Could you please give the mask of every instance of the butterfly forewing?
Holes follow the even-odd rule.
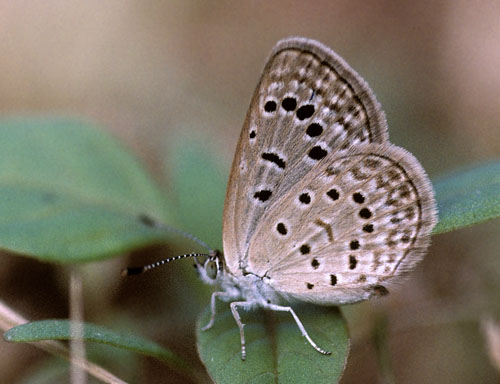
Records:
[[[301,38],[291,38],[279,42],[270,55],[252,100],[239,140],[228,186],[223,219],[223,239],[226,262],[231,273],[241,275],[247,266],[249,244],[269,207],[282,200],[287,191],[308,174],[320,161],[334,153],[346,153],[352,148],[372,143],[383,143],[387,141],[387,129],[384,115],[372,92],[362,78],[331,50],[317,42]],[[257,241],[266,241],[262,238]]]
[[[388,143],[359,146],[344,154],[333,154],[320,162],[276,204],[271,207],[262,218],[250,242],[248,271],[269,278],[268,283],[279,292],[302,300],[325,304],[337,304],[360,301],[380,292],[384,285],[409,270],[420,260],[428,245],[429,235],[436,221],[436,212],[432,189],[424,171],[415,158],[405,150]]]

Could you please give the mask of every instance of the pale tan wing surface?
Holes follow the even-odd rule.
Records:
[[[324,159],[320,160],[308,174],[287,192],[279,203],[271,206],[262,218],[250,242],[248,271],[266,277],[266,282],[287,297],[322,304],[339,304],[359,301],[386,292],[385,285],[408,272],[423,256],[429,244],[431,231],[437,220],[436,207],[431,185],[425,172],[413,155],[401,148],[388,143],[359,146],[341,154],[333,151]],[[307,164],[308,158],[304,156],[302,161]]]
[[[290,188],[310,171],[317,161],[332,151],[345,152],[348,148],[367,143],[384,143],[387,139],[387,128],[384,115],[371,90],[358,74],[330,49],[318,42],[302,38],[289,38],[279,42],[272,51],[255,92],[241,133],[231,171],[226,197],[223,219],[223,242],[226,261],[229,270],[236,275],[243,273],[247,263],[247,253],[250,240],[268,207],[281,198]]]

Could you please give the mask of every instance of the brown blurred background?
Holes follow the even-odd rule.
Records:
[[[162,184],[169,188],[168,152],[172,137],[183,135],[202,139],[208,151],[220,158],[223,170],[227,172],[251,96],[268,53],[278,39],[295,34],[318,39],[343,56],[370,84],[387,114],[391,141],[412,151],[433,178],[457,167],[500,158],[500,3],[496,1],[258,1],[152,1],[148,0],[68,1],[56,0],[20,1],[0,0],[0,115],[63,114],[95,120],[128,145]],[[498,383],[499,376],[490,360],[479,322],[490,316],[500,319],[500,224],[498,220],[436,237],[428,255],[409,280],[388,298],[345,308],[352,337],[352,348],[343,383],[428,383]],[[86,266],[86,319],[101,324],[121,324],[121,329],[134,328],[196,362],[193,319],[207,302],[208,295],[192,282],[179,281],[175,266],[154,278],[123,282],[116,272],[126,261],[122,258]],[[0,265],[0,298],[31,319],[67,317],[67,276],[61,268],[5,254]],[[29,346],[10,345],[0,340],[0,382],[22,382],[47,361],[47,355]],[[113,352],[110,370],[122,378],[136,382],[185,382],[158,362]],[[151,249],[134,253],[133,260],[147,260],[187,250],[175,244],[171,249]]]

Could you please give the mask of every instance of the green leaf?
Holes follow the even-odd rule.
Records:
[[[476,166],[475,167],[456,171],[446,176],[436,179],[433,183],[435,191],[439,214],[439,221],[433,233],[438,234],[447,232],[486,221],[500,216],[500,162],[493,162]]]
[[[172,170],[173,191],[176,201],[176,212],[178,216],[176,221],[182,225],[183,229],[201,238],[213,248],[221,248],[222,215],[227,181],[227,173],[223,171],[222,162],[218,161],[213,152],[207,150],[206,145],[196,140],[178,139],[170,150],[169,163],[175,166]]]
[[[291,314],[255,310],[242,313],[242,320],[245,324],[245,332],[247,352],[246,360],[242,362],[239,330],[227,304],[219,303],[219,307],[214,326],[205,332],[200,329],[209,321],[209,309],[207,308],[198,320],[197,329],[198,349],[201,358],[213,380],[218,384],[227,383],[334,383],[339,381],[344,369],[349,348],[349,339],[345,322],[337,307],[322,307],[310,305],[304,305],[293,307],[310,336],[319,346],[332,352],[329,356],[322,355],[313,349],[301,334]]]
[[[93,342],[95,342],[129,350],[161,360],[172,366],[184,371],[189,367],[188,363],[172,353],[171,351],[153,342],[146,339],[131,335],[121,334],[100,326],[89,323],[77,323],[83,326],[83,340]],[[10,329],[4,333],[4,340],[11,342],[35,342],[45,340],[68,340],[72,339],[70,325],[72,323],[68,320],[42,320],[19,325]]]
[[[169,220],[168,203],[159,189],[136,160],[109,135],[87,123],[65,119],[12,119],[0,121],[0,247],[49,261],[68,262],[95,260],[166,239],[166,231],[154,225],[150,218],[165,222]]]

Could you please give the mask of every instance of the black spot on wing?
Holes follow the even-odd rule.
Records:
[[[254,198],[263,202],[267,201],[271,196],[272,195],[272,191],[271,190],[267,190],[263,189],[265,190],[261,190],[254,193]]]
[[[277,155],[276,153],[268,152],[264,152],[261,156],[263,160],[265,160],[274,164],[280,168],[280,169],[284,169],[286,164],[284,160]]]

